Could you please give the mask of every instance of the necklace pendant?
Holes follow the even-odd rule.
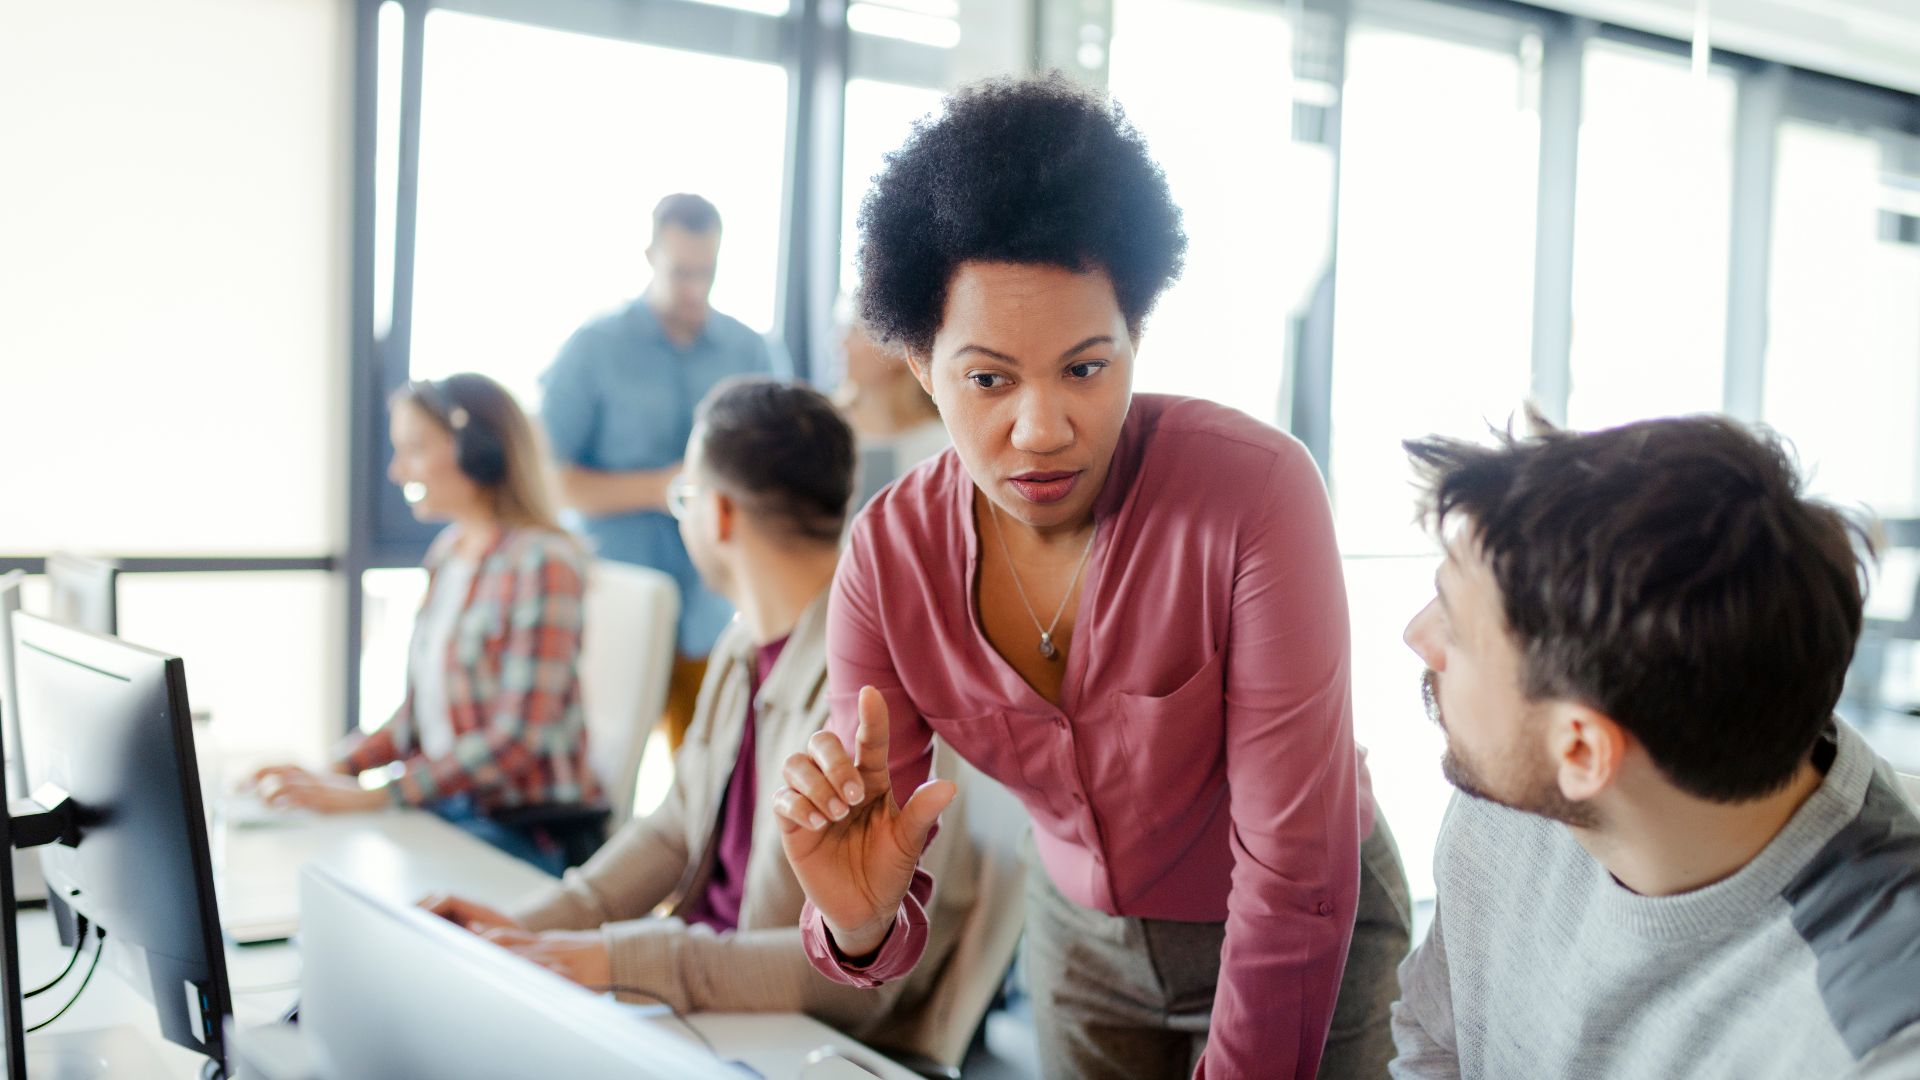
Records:
[[[1042,657],[1049,660],[1055,659],[1058,654],[1058,650],[1053,643],[1049,631],[1041,634],[1038,650]]]

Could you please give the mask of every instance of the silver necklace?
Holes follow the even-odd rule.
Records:
[[[997,539],[1005,557],[1018,594],[1040,635],[1038,649],[1041,656],[1050,661],[1058,657],[1058,650],[1053,641],[1053,632],[1061,618],[1090,553],[1097,530],[1089,536],[1064,596],[1050,623],[1043,628],[1027,596],[1008,549],[995,504],[989,499],[989,507],[993,520]]]

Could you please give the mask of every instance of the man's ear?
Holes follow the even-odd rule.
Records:
[[[1565,703],[1555,706],[1548,727],[1548,751],[1555,768],[1561,793],[1572,802],[1588,802],[1608,790],[1618,778],[1632,737],[1611,717],[1584,705]]]

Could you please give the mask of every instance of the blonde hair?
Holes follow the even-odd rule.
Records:
[[[414,380],[399,388],[389,401],[390,408],[406,402],[419,408],[456,439],[462,470],[491,497],[493,512],[502,524],[565,532],[555,515],[551,464],[540,434],[509,391],[489,377],[474,373],[459,373],[440,380]]]

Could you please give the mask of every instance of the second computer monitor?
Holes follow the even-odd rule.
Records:
[[[98,634],[117,634],[117,587],[118,565],[110,561],[68,554],[53,554],[45,562],[51,597],[49,613],[54,621]]]

